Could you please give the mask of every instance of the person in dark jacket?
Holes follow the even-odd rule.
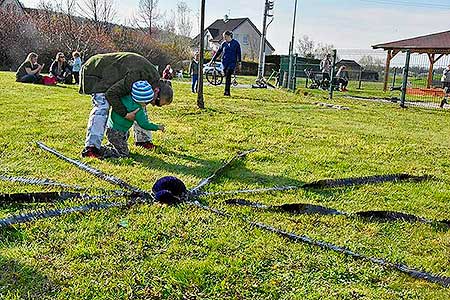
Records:
[[[52,64],[50,68],[50,72],[51,76],[56,78],[57,82],[69,84],[72,84],[72,72],[71,67],[66,61],[64,53],[60,52],[56,55],[55,61]]]
[[[199,69],[199,54],[197,51],[194,55],[194,56],[191,61],[189,68],[189,72],[192,78],[192,85],[191,87],[192,93],[196,93],[197,91],[198,81],[199,73],[198,75]]]
[[[88,157],[101,158],[102,154],[100,150],[111,105],[113,111],[127,120],[134,121],[137,111],[129,112],[121,101],[122,97],[130,95],[132,91],[132,87],[135,82],[146,80],[153,88],[155,94],[154,102],[155,106],[161,106],[161,102],[172,102],[173,96],[173,91],[169,81],[161,80],[158,72],[155,66],[142,56],[134,53],[125,52],[117,53],[99,54],[92,57],[86,61],[82,68],[80,86],[80,93],[92,95],[92,101],[94,106],[90,114],[85,143],[85,147],[82,153],[82,157]],[[154,149],[155,147],[152,142],[151,131],[144,130],[135,123],[134,128],[135,141],[136,145],[149,149]]]
[[[210,63],[210,65],[214,63],[217,58],[223,53],[222,60],[222,64],[224,69],[225,77],[225,87],[224,96],[230,96],[231,78],[236,68],[239,72],[241,65],[241,48],[239,42],[233,39],[233,33],[230,31],[224,31],[223,36],[224,41],[218,50],[214,55]]]

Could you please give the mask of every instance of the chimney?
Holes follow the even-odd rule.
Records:
[[[223,21],[226,23],[227,21],[228,23],[229,18],[230,17],[226,14],[225,13]]]

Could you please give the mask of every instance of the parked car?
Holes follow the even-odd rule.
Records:
[[[214,68],[218,70],[221,74],[223,76],[224,76],[224,72],[222,63],[220,62],[215,62],[214,65],[209,66],[209,64],[204,64],[204,68],[203,71],[205,75],[208,71],[215,69]]]

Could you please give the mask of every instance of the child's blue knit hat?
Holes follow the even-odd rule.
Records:
[[[154,96],[154,92],[151,85],[146,81],[138,81],[133,84],[132,88],[132,92],[131,94],[132,98],[135,102],[142,103],[147,103],[152,101]]]

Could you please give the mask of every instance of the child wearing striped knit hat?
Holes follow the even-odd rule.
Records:
[[[165,128],[164,125],[158,125],[150,122],[147,115],[146,106],[149,104],[160,107],[171,103],[154,97],[154,92],[152,86],[146,81],[137,81],[132,85],[132,94],[121,98],[121,101],[126,108],[128,112],[136,112],[135,121],[142,128],[146,130],[155,131],[159,130],[164,132]],[[108,120],[106,135],[109,143],[102,149],[103,158],[112,158],[129,157],[129,152],[128,143],[129,131],[133,124],[133,121],[129,121],[112,110]]]

